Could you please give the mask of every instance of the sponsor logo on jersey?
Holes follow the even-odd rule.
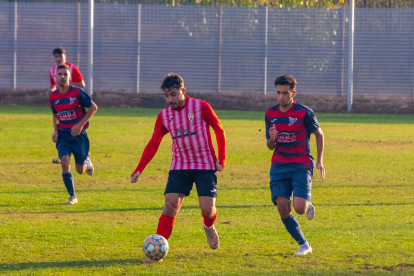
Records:
[[[297,120],[297,118],[289,117],[289,122],[288,126],[290,126],[294,124],[295,124],[295,123]]]
[[[191,123],[192,120],[193,122],[194,117],[194,113],[190,113],[189,112],[188,117]]]
[[[283,143],[287,143],[296,141],[296,135],[292,133],[288,132],[279,132],[278,135],[277,142]]]
[[[271,120],[271,123],[275,123],[277,120],[277,118],[275,118]]]
[[[57,105],[60,101],[61,100],[56,100],[54,104]]]
[[[63,111],[59,111],[58,113],[59,117],[58,119],[63,121],[64,120],[72,120],[77,118],[77,116],[74,110],[65,110]]]

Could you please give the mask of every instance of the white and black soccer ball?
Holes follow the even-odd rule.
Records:
[[[163,237],[161,235],[153,234],[146,238],[143,244],[143,251],[147,258],[156,261],[163,259],[167,254],[169,249],[168,241]]]

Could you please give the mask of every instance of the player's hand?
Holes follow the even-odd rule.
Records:
[[[136,183],[138,180],[138,178],[140,174],[139,170],[138,173],[137,171],[134,175],[133,174],[130,178],[131,183]]]
[[[46,95],[49,99],[50,97],[50,96],[53,91],[52,89],[48,89],[46,92]]]
[[[73,136],[77,136],[81,133],[83,129],[83,125],[78,123],[79,124],[77,124],[71,128],[71,135]]]
[[[276,139],[278,135],[278,130],[277,132],[276,127],[274,123],[271,128],[270,126],[269,133],[269,134],[272,140],[276,141]]]
[[[52,141],[56,143],[58,140],[58,132],[55,132],[52,136]]]
[[[220,172],[224,170],[225,168],[225,166],[224,165],[220,165],[219,163],[219,159],[217,159],[216,164],[217,171],[221,171]]]
[[[322,164],[322,162],[318,162],[316,165],[316,168],[320,170],[321,174],[322,180],[325,181],[325,170]]]

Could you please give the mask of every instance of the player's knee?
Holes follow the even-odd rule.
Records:
[[[77,165],[76,168],[76,169],[79,175],[80,174],[84,174],[86,170],[85,169],[82,165],[82,167]]]
[[[70,169],[70,162],[67,160],[62,159],[61,162],[61,166],[63,171],[69,171]]]
[[[297,213],[301,215],[304,214],[305,214],[306,210],[307,210],[307,206],[306,202],[301,202],[299,203],[294,203],[294,208]]]
[[[280,204],[280,206],[278,203],[278,211],[282,218],[288,217],[290,215],[291,211],[290,206],[288,206]]]
[[[203,206],[201,207],[202,215],[209,218],[210,218],[215,216],[216,212],[216,207],[214,206]]]
[[[178,212],[179,208],[180,207],[178,202],[172,201],[166,201],[164,209],[164,210],[166,214],[175,217],[176,213]]]

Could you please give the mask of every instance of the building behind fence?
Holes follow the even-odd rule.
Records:
[[[308,94],[347,95],[348,85],[348,52],[349,38],[348,9],[256,7],[235,7],[183,5],[179,6],[140,4],[95,4],[94,12],[93,85],[95,90],[122,90],[132,92],[158,92],[163,76],[170,72],[176,72],[184,78],[187,90],[195,92],[248,93],[275,93],[273,79],[282,74],[292,74],[298,81],[298,92]],[[53,3],[10,2],[0,1],[0,88],[49,88],[48,69],[55,64],[51,51],[60,45],[67,50],[68,62],[78,65],[85,79],[88,80],[88,3]],[[364,9],[355,9],[354,70],[354,95],[379,96],[398,96],[413,97],[414,89],[414,8]]]

